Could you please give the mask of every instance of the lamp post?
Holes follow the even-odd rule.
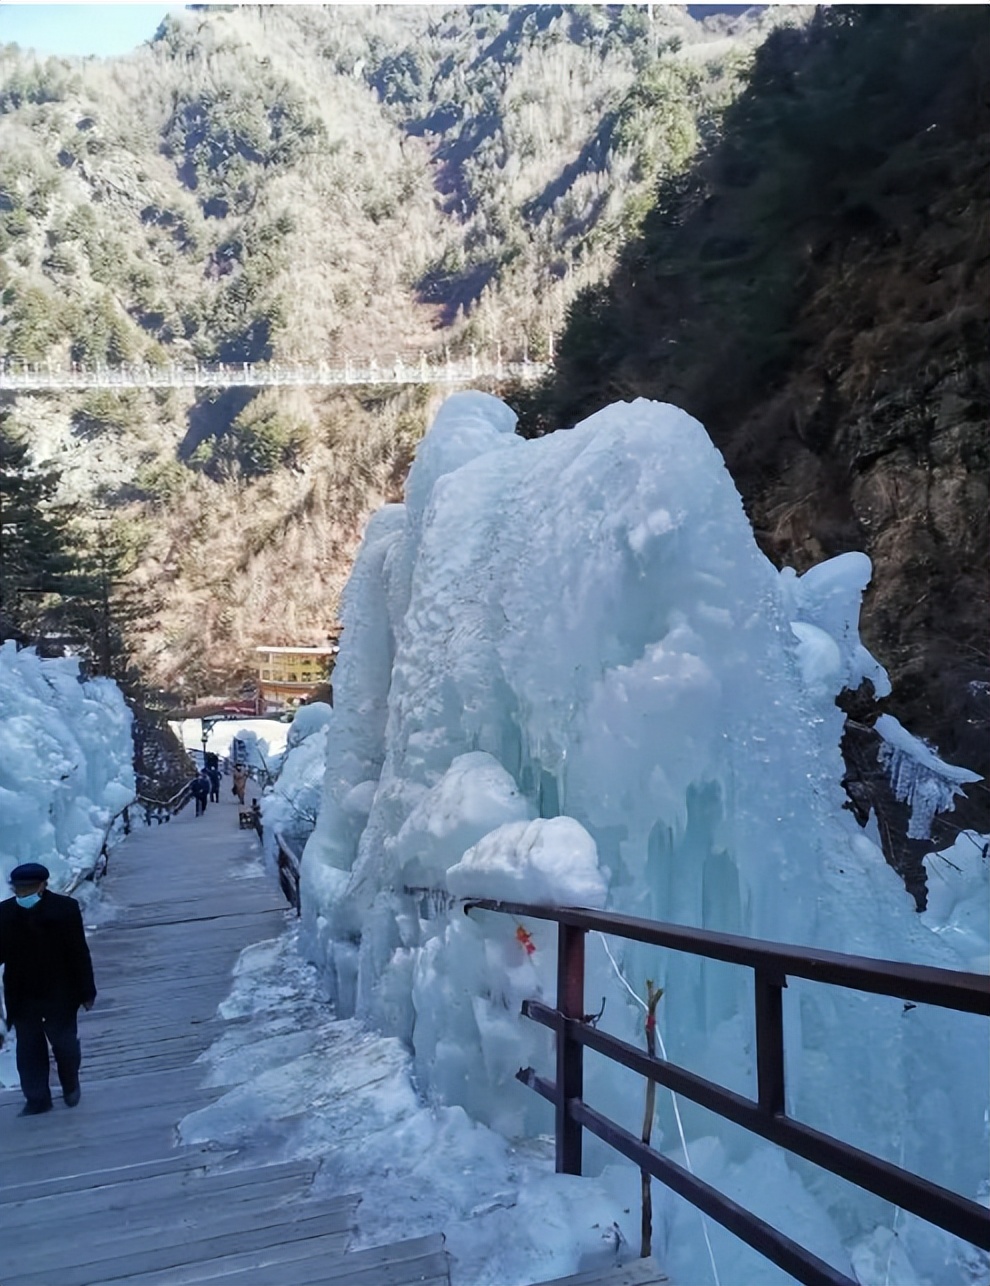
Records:
[[[208,739],[213,726],[219,720],[215,717],[202,716],[201,719],[201,735],[203,751],[203,765],[206,766],[206,758]]]

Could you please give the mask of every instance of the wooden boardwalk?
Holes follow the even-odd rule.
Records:
[[[121,910],[117,919],[90,935],[99,997],[92,1012],[80,1014],[82,1101],[71,1111],[62,1104],[53,1072],[54,1110],[40,1117],[20,1118],[21,1093],[0,1090],[0,1280],[4,1286],[184,1286],[221,1279],[257,1286],[305,1286],[320,1283],[354,1286],[448,1286],[448,1258],[438,1235],[346,1254],[359,1196],[316,1201],[308,1193],[318,1165],[316,1161],[257,1166],[229,1151],[176,1146],[176,1126],[184,1116],[221,1096],[223,1089],[202,1089],[205,1067],[194,1062],[223,1028],[216,1009],[230,991],[232,969],[242,948],[281,933],[287,912],[280,891],[261,871],[255,833],[240,830],[228,783],[223,798],[197,820],[191,805],[169,824],[138,830],[113,854],[103,890]]]
[[[281,934],[288,911],[276,884],[262,873],[255,832],[238,830],[237,810],[226,781],[220,802],[196,820],[191,805],[168,824],[137,830],[111,857],[103,892],[120,909],[117,919],[89,935],[99,996],[93,1011],[80,1014],[82,1101],[71,1111],[61,1103],[53,1068],[54,1110],[39,1117],[19,1118],[20,1091],[0,1090],[0,1283],[4,1286],[180,1286],[219,1281],[258,1286],[450,1286],[450,1265],[439,1234],[354,1252],[346,1251],[361,1196],[315,1199],[309,1193],[319,1162],[252,1164],[250,1157],[220,1148],[178,1146],[176,1126],[184,1116],[222,1096],[224,1089],[202,1087],[206,1066],[195,1062],[227,1025],[216,1012],[231,990],[231,971],[243,947]],[[666,1281],[651,1260],[562,1280],[552,1286],[651,1286]]]

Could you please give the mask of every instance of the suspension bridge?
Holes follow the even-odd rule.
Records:
[[[397,355],[390,361],[371,358],[360,361],[301,363],[280,362],[211,364],[142,364],[57,366],[51,363],[0,363],[0,392],[71,392],[95,389],[220,389],[236,387],[332,387],[412,384],[450,386],[532,381],[543,376],[552,368],[547,364],[527,360],[503,361],[500,356],[493,360],[476,355],[456,359],[423,353],[412,357]]]

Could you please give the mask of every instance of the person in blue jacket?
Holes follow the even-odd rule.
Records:
[[[211,790],[211,783],[207,771],[204,767],[192,780],[191,790],[195,803],[195,816],[199,817],[205,813]]]
[[[51,1047],[66,1107],[76,1107],[81,1097],[79,1078],[81,1053],[77,1030],[78,1007],[92,1008],[96,995],[92,963],[78,903],[73,899],[47,890],[48,870],[43,864],[30,862],[15,867],[9,877],[14,896],[0,902],[0,962],[4,967],[4,993],[7,1021],[16,1033],[16,1065],[25,1102],[20,1115],[35,1115],[49,1111],[53,1105],[49,1084]]]

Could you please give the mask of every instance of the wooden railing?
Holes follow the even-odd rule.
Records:
[[[71,895],[82,883],[98,881],[105,875],[108,866],[110,851],[110,841],[118,820],[123,820],[123,833],[125,837],[131,833],[131,809],[144,809],[146,824],[150,824],[155,814],[166,821],[181,810],[189,800],[191,793],[191,783],[186,783],[168,800],[163,802],[138,794],[110,818],[104,829],[100,849],[93,865],[89,870],[75,872],[62,892]]]
[[[61,891],[65,894],[70,894],[83,883],[97,881],[105,874],[108,864],[110,848],[110,838],[118,821],[123,819],[123,832],[126,837],[130,832],[130,810],[137,802],[135,798],[113,815],[105,826],[99,851],[92,867],[88,870],[75,872],[66,887]]]
[[[587,1047],[801,1157],[984,1249],[990,1249],[990,1213],[977,1203],[786,1116],[782,992],[789,976],[990,1017],[990,979],[981,975],[826,952],[578,908],[558,908],[473,899],[464,906],[558,923],[557,1008],[532,1000],[524,1001],[523,1014],[556,1032],[556,1079],[552,1082],[526,1067],[517,1076],[554,1105],[556,1117],[556,1164],[558,1172],[581,1174],[583,1129],[587,1129],[718,1222],[806,1286],[857,1286],[849,1278],[583,1102],[583,1050]],[[584,940],[589,930],[747,967],[754,971],[758,1098],[754,1101],[596,1029],[584,1014]]]
[[[285,838],[279,832],[275,832],[275,837],[279,883],[284,895],[291,906],[295,909],[297,917],[301,914],[300,889],[301,856],[297,854]]]

